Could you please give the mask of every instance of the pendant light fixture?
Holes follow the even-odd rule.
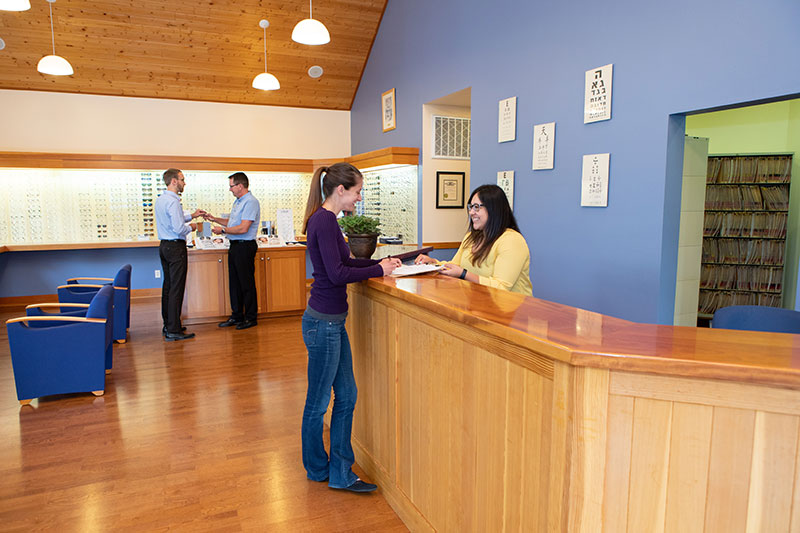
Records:
[[[313,9],[312,0],[309,0],[310,8],[310,18],[299,21],[294,28],[291,36],[292,40],[301,44],[312,45],[322,45],[330,42],[330,35],[324,24],[317,20],[313,19]]]
[[[57,0],[48,0],[50,11],[51,37],[53,54],[44,57],[38,62],[37,69],[40,73],[59,76],[68,75],[72,75],[74,72],[72,67],[68,61],[62,57],[55,55],[54,35],[52,11],[52,4]]]
[[[280,84],[277,78],[273,75],[267,72],[266,36],[266,29],[269,25],[268,20],[263,19],[259,22],[259,26],[264,29],[264,57],[265,71],[254,78],[252,84],[254,88],[267,91],[280,89]]]
[[[28,11],[31,7],[29,0],[0,0],[0,11]]]

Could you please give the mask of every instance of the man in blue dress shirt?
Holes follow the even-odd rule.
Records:
[[[231,316],[225,321],[219,324],[219,327],[236,326],[236,329],[246,329],[257,325],[257,297],[255,281],[255,256],[258,248],[256,238],[260,222],[260,205],[257,199],[248,191],[249,183],[248,177],[242,172],[237,172],[229,176],[229,189],[236,198],[228,218],[214,217],[207,213],[204,218],[221,225],[211,228],[214,234],[226,234],[230,242],[228,254],[230,300],[232,311]]]
[[[205,212],[199,209],[190,215],[185,215],[182,208],[180,196],[185,186],[185,179],[181,170],[170,168],[164,172],[163,177],[167,190],[159,196],[155,203],[155,212],[157,232],[160,240],[159,251],[163,274],[162,297],[162,317],[164,326],[162,330],[165,340],[175,341],[193,338],[195,333],[186,333],[181,324],[181,311],[185,288],[188,264],[186,237],[192,231],[196,230],[196,224],[190,222],[192,218],[204,215]]]

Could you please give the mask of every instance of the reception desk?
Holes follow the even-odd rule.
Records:
[[[589,532],[800,531],[800,336],[640,324],[437,275],[410,278],[377,278],[350,286],[348,326],[359,393],[352,435],[357,461],[381,488],[387,500],[412,530],[465,531],[584,531]]]

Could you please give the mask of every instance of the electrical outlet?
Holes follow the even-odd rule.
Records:
[[[161,271],[159,270],[155,270],[154,273],[156,279],[160,278],[161,276]]]

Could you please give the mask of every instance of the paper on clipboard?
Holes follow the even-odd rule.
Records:
[[[403,265],[394,270],[390,275],[396,277],[410,276],[420,274],[437,271],[442,269],[443,266],[431,264],[418,264],[416,265]]]

